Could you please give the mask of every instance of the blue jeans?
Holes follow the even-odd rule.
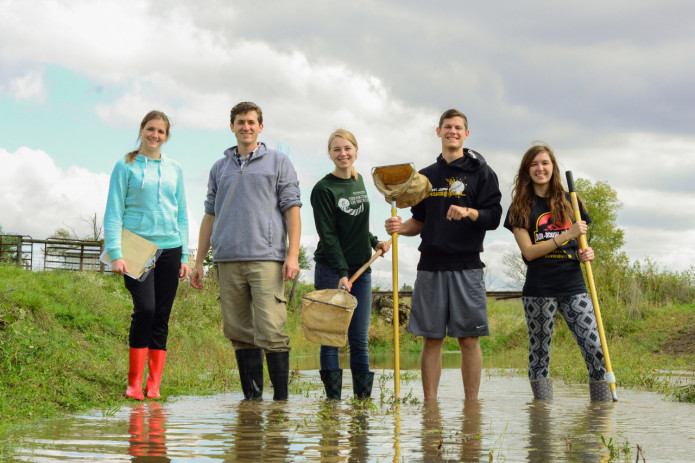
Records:
[[[372,303],[371,284],[371,273],[363,273],[352,285],[351,294],[357,299],[358,303],[356,307],[348,329],[348,341],[350,349],[350,367],[353,372],[369,372],[368,335]],[[337,289],[340,277],[336,271],[331,267],[317,262],[315,266],[315,289]],[[335,370],[340,369],[338,354],[340,348],[322,345],[320,353],[320,365],[322,370]]]

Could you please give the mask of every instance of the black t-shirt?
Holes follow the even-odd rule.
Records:
[[[578,257],[578,243],[576,239],[561,243],[561,247],[539,258],[530,261],[524,260],[527,265],[526,279],[522,292],[522,296],[539,297],[549,297],[570,296],[587,292]],[[571,228],[572,222],[561,225],[555,224],[546,201],[544,197],[537,197],[536,203],[531,210],[529,236],[533,245],[551,239]],[[591,223],[591,219],[580,203],[580,215],[585,222]],[[509,222],[509,210],[503,226],[511,231],[514,226]]]

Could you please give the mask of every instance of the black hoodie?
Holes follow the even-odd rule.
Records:
[[[480,154],[464,147],[464,156],[456,159],[448,164],[440,153],[436,162],[419,172],[429,179],[433,187],[427,198],[411,209],[413,218],[425,224],[420,234],[422,241],[419,247],[421,255],[417,270],[434,271],[472,269],[485,267],[480,259],[486,230],[495,230],[500,222],[502,213],[501,198],[497,176]],[[478,220],[474,222],[467,218],[460,220],[447,220],[446,215],[450,205],[474,208],[479,212]]]

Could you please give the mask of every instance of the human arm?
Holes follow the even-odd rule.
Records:
[[[522,228],[516,227],[512,229],[515,239],[524,257],[527,261],[531,261],[540,258],[561,247],[563,243],[578,238],[581,234],[586,234],[587,229],[587,225],[585,221],[580,221],[573,224],[571,228],[555,236],[551,239],[545,240],[535,244],[532,243],[528,231]],[[593,251],[590,253],[593,255]]]
[[[455,220],[460,220],[464,218],[468,218],[473,222],[477,222],[479,215],[479,211],[471,207],[465,207],[461,206],[451,205],[448,211],[446,217],[448,221]]]
[[[385,221],[385,230],[390,235],[397,233],[403,236],[416,236],[422,231],[424,224],[418,220],[411,218],[404,222],[403,223],[401,217],[396,216],[390,218]]]
[[[184,183],[183,172],[180,166],[177,163],[177,169],[178,173],[176,191],[175,195],[177,208],[177,227],[179,231],[179,235],[182,245],[182,253],[181,262],[188,267],[189,259],[189,251],[188,247],[189,235],[189,228],[187,204]],[[190,270],[186,273],[186,277],[190,271]]]
[[[342,248],[339,237],[335,206],[337,200],[330,188],[326,187],[321,182],[313,188],[310,199],[313,213],[315,227],[320,239],[317,254],[318,258],[330,267],[335,270],[339,277],[348,277],[349,267]],[[372,242],[370,238],[370,247]]]
[[[210,241],[215,220],[215,216],[207,213],[205,213],[201,222],[198,240],[198,246],[195,263],[191,275],[191,286],[196,289],[202,290],[203,288],[202,280],[203,274],[203,265],[209,249],[210,249]]]
[[[288,239],[288,249],[286,258],[283,265],[283,277],[284,281],[296,278],[300,270],[298,261],[299,257],[299,250],[301,231],[300,206],[292,206],[285,211],[285,215],[287,227]]]
[[[104,219],[105,250],[111,259],[112,265],[112,270],[117,273],[122,274],[127,270],[123,256],[121,246],[121,239],[123,227],[123,218],[125,211],[125,200],[128,188],[128,169],[124,162],[120,161],[114,166],[110,179]],[[122,262],[115,262],[118,260]]]
[[[473,203],[468,206],[468,214],[474,226],[488,230],[494,230],[499,226],[502,215],[502,210],[501,201],[502,195],[499,186],[499,181],[494,171],[487,165],[481,173],[482,178],[477,189]]]
[[[184,185],[183,174],[181,167],[177,165],[178,174],[176,192],[177,214],[177,227],[179,231],[179,235],[182,245],[181,264],[179,274],[180,279],[186,279],[190,275],[188,242],[189,238],[189,227],[187,205]]]

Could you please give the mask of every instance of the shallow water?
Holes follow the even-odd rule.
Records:
[[[489,371],[484,372],[479,401],[463,401],[459,369],[444,369],[437,403],[423,404],[419,379],[413,377],[413,372],[402,372],[401,390],[402,404],[393,405],[393,371],[377,370],[372,402],[355,403],[346,398],[352,393],[350,373],[345,375],[342,402],[326,401],[321,387],[295,389],[288,402],[281,403],[266,399],[260,402],[242,402],[240,393],[201,397],[178,397],[165,402],[148,402],[122,408],[107,416],[101,411],[49,421],[26,431],[15,459],[19,461],[174,461],[320,461],[324,462],[379,461],[492,461],[608,461],[611,451],[629,450],[630,454],[619,453],[614,461],[634,461],[639,452],[648,461],[692,461],[695,451],[695,409],[693,405],[668,402],[658,394],[618,389],[620,402],[599,404],[589,402],[588,386],[556,382],[554,401],[533,401],[527,379],[515,375]],[[316,370],[299,371],[299,379],[319,385],[320,381]]]

